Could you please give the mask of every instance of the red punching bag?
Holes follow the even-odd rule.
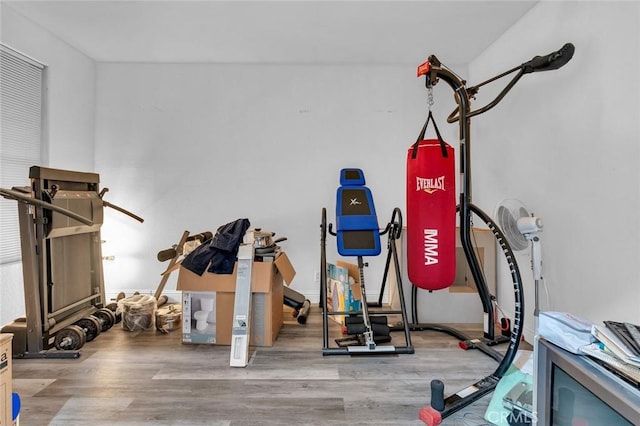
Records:
[[[413,285],[428,290],[439,290],[450,286],[455,279],[456,267],[456,206],[455,183],[455,161],[453,148],[442,140],[436,126],[439,139],[423,140],[428,121],[433,117],[429,111],[429,116],[416,143],[408,150],[406,191],[407,209],[407,260],[408,276]]]

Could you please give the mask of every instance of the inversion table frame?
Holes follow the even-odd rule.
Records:
[[[103,274],[100,229],[103,222],[103,206],[111,207],[141,222],[141,218],[121,208],[102,200],[107,188],[99,192],[99,174],[64,170],[32,166],[29,172],[31,187],[15,187],[11,190],[0,189],[0,195],[18,201],[18,207],[22,260],[26,318],[20,318],[2,328],[2,332],[14,333],[13,356],[23,358],[78,358],[78,350],[47,351],[54,347],[56,334],[83,318],[92,314],[105,305],[105,294]]]
[[[337,212],[338,232],[333,232],[331,223],[327,227],[326,208],[322,208],[321,229],[321,257],[320,302],[323,314],[323,355],[394,354],[411,354],[415,352],[411,342],[410,332],[404,299],[400,269],[396,247],[396,240],[400,235],[402,228],[400,210],[395,208],[390,222],[383,231],[379,231],[372,198],[368,188],[364,187],[364,177],[360,169],[342,169],[341,174],[341,186],[338,190]],[[357,256],[361,291],[361,311],[329,311],[327,300],[327,277],[326,240],[327,232],[338,239],[338,252],[343,255]],[[381,301],[368,304],[364,282],[364,265],[363,256],[380,254],[379,235],[388,234],[387,248],[388,252],[383,288],[386,281],[389,263],[393,260],[396,274],[396,280],[400,302],[400,310],[384,310]],[[352,345],[337,348],[329,346],[329,332],[328,319],[330,315],[362,316],[365,330],[364,335],[365,345]],[[375,345],[370,314],[378,316],[389,315],[401,315],[406,346]],[[347,232],[355,232],[354,239],[347,243]],[[352,198],[359,191],[358,197],[366,196],[367,200]],[[353,208],[354,203],[364,207]],[[398,331],[398,328],[390,328],[390,331]],[[377,234],[368,236],[363,233]],[[344,209],[352,210],[349,214]]]

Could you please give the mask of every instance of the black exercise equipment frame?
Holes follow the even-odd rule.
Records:
[[[389,266],[393,259],[395,269],[400,303],[400,310],[386,309],[382,306],[381,300],[377,303],[368,303],[366,297],[366,292],[363,285],[361,286],[362,292],[361,298],[362,310],[354,312],[350,311],[335,311],[329,312],[327,301],[327,276],[326,243],[327,233],[336,236],[331,224],[327,224],[326,208],[322,208],[321,225],[320,295],[320,305],[323,316],[323,355],[349,355],[398,354],[414,354],[415,350],[411,342],[410,330],[403,293],[401,271],[399,263],[396,242],[400,237],[402,229],[402,217],[399,209],[395,207],[390,221],[384,230],[380,231],[380,236],[387,235],[387,258],[383,281],[383,289],[386,282]],[[404,331],[405,346],[377,346],[372,350],[365,346],[330,347],[329,340],[329,316],[336,315],[366,316],[368,320],[369,308],[375,308],[370,312],[374,315],[402,315],[402,325],[397,327],[390,327],[390,331]],[[362,257],[358,255],[358,265],[362,279],[364,263]]]
[[[470,138],[470,130],[471,118],[481,114],[496,106],[524,74],[540,71],[553,70],[560,68],[570,60],[574,52],[574,46],[568,42],[561,49],[544,56],[537,56],[530,60],[482,83],[467,88],[466,82],[441,63],[435,55],[431,55],[426,62],[418,67],[418,76],[426,75],[426,86],[429,90],[441,80],[445,81],[454,91],[457,106],[447,119],[448,123],[459,123],[461,189],[458,208],[461,244],[474,279],[477,285],[485,312],[492,312],[488,308],[492,303],[491,295],[485,292],[487,288],[482,271],[471,241],[472,214],[478,215],[487,225],[494,235],[507,260],[514,286],[515,308],[513,326],[508,348],[494,373],[459,392],[443,399],[443,387],[432,385],[432,389],[439,389],[436,395],[431,394],[431,408],[437,411],[444,418],[470,404],[492,391],[513,362],[522,338],[522,328],[524,320],[524,303],[522,282],[517,262],[512,250],[502,232],[486,213],[472,203],[470,157],[471,159]],[[471,111],[470,103],[478,92],[479,87],[517,71],[519,72],[513,78],[492,101],[480,108]],[[494,318],[489,317],[489,334],[492,334]]]

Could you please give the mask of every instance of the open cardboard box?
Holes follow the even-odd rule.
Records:
[[[339,260],[334,263],[338,268],[333,269],[335,265],[329,265],[329,287],[327,291],[328,303],[331,311],[338,311],[353,312],[362,310],[361,301],[362,298],[360,285],[359,270],[357,265]],[[343,325],[345,324],[345,315],[331,315],[330,318]],[[355,281],[350,284],[347,277],[352,277]],[[331,270],[335,271],[336,276],[331,278]],[[346,270],[346,274],[343,273],[342,268]]]
[[[347,268],[349,276],[354,278],[354,283],[350,284],[350,290],[352,294],[351,298],[357,302],[361,302],[362,297],[360,283],[360,272],[358,268],[358,265],[338,260],[335,265],[341,266]],[[361,309],[358,303],[358,310]]]
[[[183,291],[183,343],[208,343],[220,345],[231,345],[233,312],[234,308],[237,266],[237,262],[232,274],[216,274],[205,272],[200,276],[180,266],[177,284],[177,289]],[[290,284],[296,273],[286,253],[282,252],[273,262],[252,262],[252,308],[250,332],[250,346],[272,346],[283,324],[283,282]],[[210,297],[215,297],[214,311],[209,314],[208,325],[205,330],[197,330],[193,316],[193,308],[198,309],[196,299],[207,295],[197,295],[202,292],[213,293]]]

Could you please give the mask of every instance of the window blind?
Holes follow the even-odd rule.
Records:
[[[8,47],[0,44],[0,188],[10,189],[15,186],[29,186],[28,172],[30,166],[42,164],[43,140],[44,65],[24,56]],[[20,260],[20,241],[17,206],[17,201],[0,197],[0,264],[15,262]]]

